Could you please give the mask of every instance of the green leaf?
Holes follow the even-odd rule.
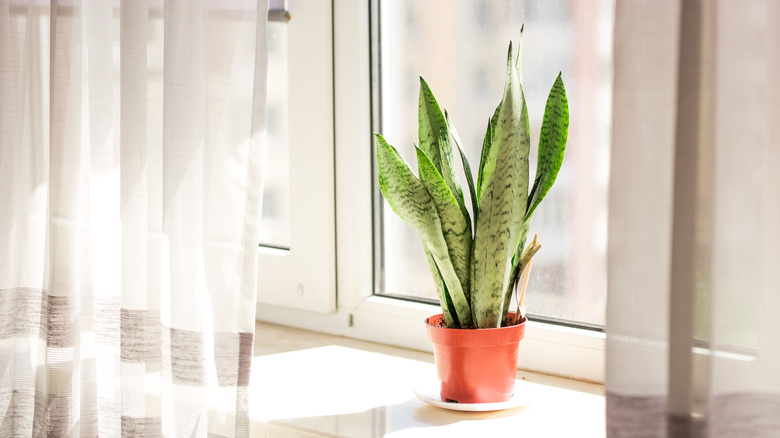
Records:
[[[445,110],[445,118],[447,121],[450,133],[459,152],[466,177],[470,196],[472,204],[472,209],[476,223],[476,216],[478,212],[478,199],[475,188],[472,171],[466,155],[463,149],[461,141],[453,123],[451,121],[447,112]]]
[[[539,139],[537,168],[533,186],[529,198],[526,216],[529,219],[552,186],[556,179],[562,164],[567,141],[569,119],[568,104],[564,86],[560,72],[548,96]]]
[[[461,327],[457,318],[457,313],[451,299],[450,299],[440,272],[435,263],[429,251],[426,250],[425,252],[431,273],[434,280],[439,300],[445,320],[445,322],[448,328],[458,328]]]
[[[443,132],[447,131],[446,121],[438,104],[432,92],[423,77],[420,77],[420,84],[418,110],[418,128],[419,146],[430,159],[436,168],[441,172],[442,166],[440,151],[438,141]]]
[[[493,144],[493,140],[495,132],[495,128],[501,108],[501,104],[499,104],[495,110],[493,115],[488,122],[482,148],[480,159],[480,163],[478,171],[478,177],[476,187],[478,204],[481,200],[483,181],[488,180],[494,168],[486,170],[485,167]]]
[[[517,58],[515,62],[515,68],[517,71],[518,79],[522,82],[521,58],[522,52],[522,46],[524,30],[524,22],[521,26],[520,35],[518,39],[517,50]]]
[[[420,85],[418,115],[418,128],[419,146],[429,158],[454,195],[462,210],[466,214],[465,202],[460,184],[457,178],[454,162],[452,146],[449,140],[448,126],[445,117],[428,85],[422,77],[420,77]]]
[[[449,256],[467,299],[469,301],[469,292],[472,243],[472,235],[470,219],[468,215],[464,215],[454,196],[430,160],[420,148],[416,148],[420,180],[431,195],[437,210]]]
[[[488,124],[483,142],[482,152],[481,154],[476,187],[478,202],[481,198],[482,188],[483,182],[491,176],[494,168],[490,167],[485,169],[487,158],[490,154],[497,122],[501,107],[501,103],[498,104]],[[524,24],[521,25],[520,36],[518,40],[518,54],[514,65],[517,73],[518,80],[522,83],[521,64],[521,52],[524,29]],[[511,42],[510,44],[510,52],[511,50]],[[509,67],[507,73],[509,75]]]
[[[472,279],[471,305],[475,324],[480,328],[499,327],[502,321],[502,314],[506,312],[504,301],[505,292],[511,280],[512,262],[522,231],[527,206],[530,140],[527,109],[517,71],[512,62],[512,46],[510,42],[507,60],[507,81],[495,128],[493,143],[484,163],[482,187],[475,233]]]
[[[468,327],[472,325],[470,305],[449,256],[447,245],[443,234],[442,225],[433,199],[423,184],[413,173],[395,148],[388,144],[381,135],[376,134],[376,157],[380,190],[394,212],[405,222],[417,231],[423,243],[424,249],[429,252],[449,295],[461,326]]]

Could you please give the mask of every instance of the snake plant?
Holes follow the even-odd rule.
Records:
[[[547,100],[539,138],[536,174],[529,192],[529,169],[530,135],[528,114],[520,77],[521,67],[519,54],[514,62],[511,41],[508,48],[506,80],[502,100],[488,122],[475,185],[470,165],[452,121],[446,111],[442,111],[426,81],[420,77],[418,124],[419,145],[416,149],[418,175],[414,174],[397,150],[379,134],[375,134],[379,186],[383,195],[396,214],[418,232],[424,248],[447,326],[451,328],[491,328],[506,325],[513,286],[538,247],[524,247],[533,214],[555,181],[563,159],[568,133],[568,105],[561,73],[555,80]],[[455,168],[455,152],[462,162],[471,201],[471,218]]]

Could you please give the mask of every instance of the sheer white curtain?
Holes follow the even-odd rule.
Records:
[[[266,0],[0,0],[0,436],[246,436],[249,432],[247,392],[254,331],[257,232],[260,213],[266,70]]]
[[[679,0],[660,3],[653,0],[616,2],[613,136],[610,202],[607,349],[607,418],[609,437],[780,437],[780,153],[780,28],[780,3],[773,0]]]

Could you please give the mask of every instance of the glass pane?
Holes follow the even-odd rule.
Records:
[[[574,1],[558,0],[480,0],[407,0],[375,2],[374,18],[375,78],[378,117],[376,129],[415,167],[413,144],[417,143],[418,76],[423,75],[442,107],[447,109],[463,141],[473,170],[477,170],[486,124],[502,97],[508,41],[518,39],[521,25],[525,23],[522,57],[523,84],[529,110],[532,137],[531,176],[535,173],[536,144],[547,95],[557,74],[562,70],[570,107],[570,128],[565,161],[555,185],[535,214],[530,234],[539,233],[542,248],[534,260],[525,303],[529,313],[549,319],[600,326],[605,319],[607,200],[611,106],[611,60],[613,5],[611,0]],[[418,236],[382,200],[380,204],[377,293],[436,300],[436,293]],[[464,175],[460,179],[465,189]]]
[[[289,181],[288,120],[288,110],[287,29],[285,23],[269,22],[267,29],[268,59],[268,78],[266,120],[267,128],[265,152],[265,163],[274,163],[265,167],[263,202],[260,235],[261,246],[289,249],[290,244],[289,197],[290,190]]]

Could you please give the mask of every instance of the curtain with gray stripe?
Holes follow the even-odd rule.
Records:
[[[267,0],[45,0],[0,0],[0,436],[249,436],[248,387],[254,331],[256,248],[261,197],[267,54],[265,44]]]
[[[678,0],[672,1],[636,0],[616,2],[613,126],[610,201],[607,342],[607,426],[609,437],[780,437],[780,238],[780,81],[780,2],[769,0]]]

